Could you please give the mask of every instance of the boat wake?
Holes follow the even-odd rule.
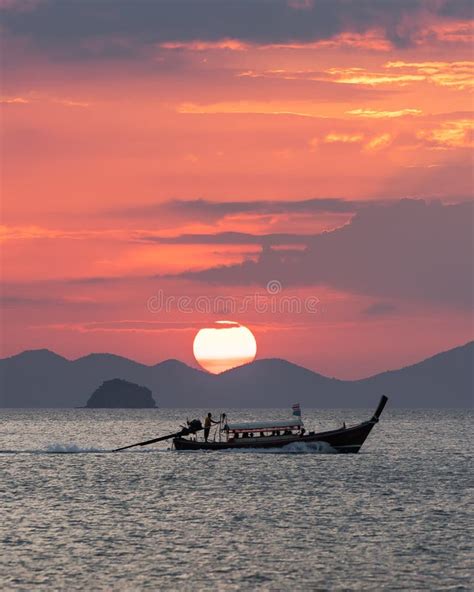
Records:
[[[246,448],[238,449],[234,448],[221,451],[219,452],[232,453],[236,453],[240,454],[244,453],[261,454],[332,454],[338,451],[325,442],[311,442],[307,443],[303,442],[294,442],[282,447],[268,448]]]
[[[220,450],[216,452],[228,454],[330,454],[338,452],[325,442],[313,442],[309,443],[297,442],[293,442],[283,447],[267,448],[249,448]],[[115,451],[109,449],[90,447],[82,447],[75,444],[60,444],[56,443],[40,449],[0,450],[0,454],[36,454],[40,455],[47,454],[110,454]],[[137,454],[142,454],[175,452],[169,448],[165,449],[161,448],[141,448],[143,449],[126,451],[128,453]],[[207,451],[197,450],[195,451],[182,451],[196,453],[209,452]]]
[[[0,454],[77,454],[94,453],[94,454],[111,452],[105,449],[95,448],[86,448],[71,444],[64,445],[62,444],[52,444],[42,449],[26,449],[14,450],[10,449],[6,450],[0,450]]]
[[[109,454],[114,452],[113,450],[109,449],[93,447],[84,447],[73,444],[63,444],[56,443],[48,445],[46,448],[30,449],[10,449],[0,450],[0,454]],[[133,453],[149,453],[164,452],[164,449],[150,448],[144,448],[144,449],[129,451]]]
[[[50,444],[43,452],[50,454],[66,454],[89,453],[104,453],[109,451],[105,449],[95,448],[86,448],[80,447],[74,444]]]

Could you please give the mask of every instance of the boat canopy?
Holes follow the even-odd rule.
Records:
[[[229,431],[262,431],[288,429],[297,429],[303,427],[303,420],[299,417],[294,417],[288,420],[280,421],[255,422],[230,423],[228,426]]]

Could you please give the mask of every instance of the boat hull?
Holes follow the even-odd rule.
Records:
[[[329,452],[346,453],[357,453],[365,441],[377,420],[371,420],[352,427],[318,433],[312,433],[305,435],[295,435],[268,437],[242,438],[234,441],[209,441],[195,440],[184,437],[175,437],[173,443],[176,450],[199,450],[216,451],[233,449],[237,450],[246,449],[282,448],[290,444],[299,443],[307,444],[318,443],[323,443],[329,446],[325,449]]]

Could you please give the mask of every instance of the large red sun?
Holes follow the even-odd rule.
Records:
[[[257,348],[255,337],[247,327],[231,321],[218,321],[211,327],[203,328],[196,334],[193,345],[194,356],[199,364],[207,371],[216,374],[240,365],[251,362],[255,359]]]

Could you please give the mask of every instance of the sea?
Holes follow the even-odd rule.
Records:
[[[91,410],[85,409],[0,409],[0,590],[127,590],[251,590],[473,590],[471,433],[472,410],[398,410],[387,407],[359,454],[330,454],[322,447],[291,447],[268,451],[176,452],[167,442],[117,453],[111,449],[173,432],[188,418],[203,418],[210,409]],[[374,409],[304,410],[305,426],[318,431],[369,419]],[[285,410],[226,410],[230,421],[285,419],[291,414]]]

